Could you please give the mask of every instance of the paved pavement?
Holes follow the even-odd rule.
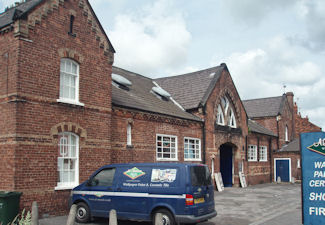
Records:
[[[215,197],[216,209],[218,213],[218,216],[206,222],[201,223],[198,225],[301,225],[301,195],[300,184],[262,184],[244,188],[227,188],[222,192],[215,192]],[[67,216],[57,217],[44,219],[40,220],[40,225],[65,225],[67,220]],[[125,221],[119,221],[117,225],[150,225],[150,223],[144,223]],[[86,225],[108,225],[108,221],[99,219]]]

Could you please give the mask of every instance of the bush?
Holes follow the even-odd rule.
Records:
[[[12,222],[7,225],[30,225],[32,224],[31,219],[31,214],[29,210],[26,214],[25,216],[25,209],[24,209],[21,214],[21,215],[18,214]]]

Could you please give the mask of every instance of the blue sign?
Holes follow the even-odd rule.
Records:
[[[304,133],[300,135],[301,146],[302,168],[302,176],[303,182],[302,186],[303,216],[304,225],[325,225],[325,132],[315,132],[313,133]]]

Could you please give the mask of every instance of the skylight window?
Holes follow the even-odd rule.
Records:
[[[129,90],[129,87],[132,86],[132,82],[120,75],[116,74],[112,74],[112,84],[117,87],[123,89]]]
[[[165,100],[168,100],[171,96],[169,93],[160,87],[154,86],[156,87],[152,87],[152,92],[161,97]]]

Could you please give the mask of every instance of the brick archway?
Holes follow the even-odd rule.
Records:
[[[80,144],[80,145],[84,144],[87,137],[87,131],[76,123],[68,122],[63,122],[58,124],[57,124],[51,128],[51,129],[50,133],[54,143],[57,144],[58,136],[59,133],[66,132],[71,132],[79,136]]]

